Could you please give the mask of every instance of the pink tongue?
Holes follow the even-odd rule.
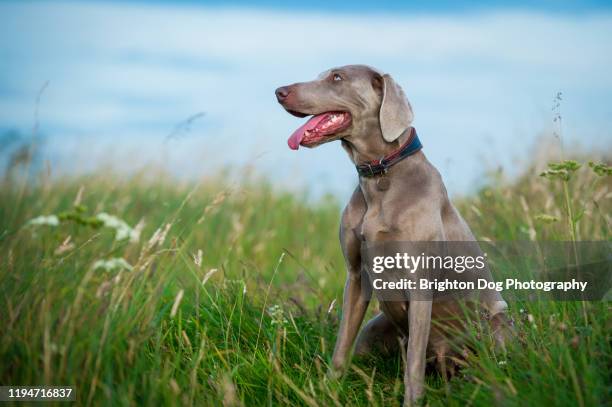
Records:
[[[309,119],[305,124],[300,127],[292,134],[288,140],[288,144],[291,149],[296,150],[298,149],[300,144],[304,137],[306,132],[315,128],[327,115],[327,113],[321,113],[323,114],[316,115]]]

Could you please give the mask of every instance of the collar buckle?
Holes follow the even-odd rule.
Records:
[[[386,163],[384,163],[385,158],[384,156],[380,158],[379,161],[378,165],[382,168],[382,171],[380,173],[383,175],[387,174],[389,167]]]
[[[369,173],[368,176],[374,176],[375,174],[375,173],[372,167],[371,163],[368,163],[367,165]]]

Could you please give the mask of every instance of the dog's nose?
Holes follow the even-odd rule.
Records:
[[[276,89],[275,93],[278,101],[281,102],[285,100],[288,96],[290,92],[289,88],[287,87],[280,87]]]

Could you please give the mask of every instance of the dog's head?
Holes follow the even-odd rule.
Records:
[[[393,142],[412,124],[413,113],[410,105],[403,92],[390,75],[381,73],[375,69],[364,65],[349,65],[324,71],[315,81],[297,83],[276,89],[277,100],[288,112],[298,117],[314,116],[292,134],[288,141],[290,148],[298,149],[299,145],[314,147],[327,142],[340,139],[350,141],[358,138],[379,137],[379,133],[388,142]],[[380,130],[372,135],[372,129]]]

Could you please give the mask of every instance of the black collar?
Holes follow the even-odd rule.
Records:
[[[356,168],[359,176],[366,177],[371,177],[382,174],[385,174],[389,168],[405,158],[417,152],[422,149],[422,145],[418,137],[414,128],[412,128],[410,136],[406,143],[397,150],[388,155],[381,158],[381,159],[372,161],[368,163],[356,165]]]

